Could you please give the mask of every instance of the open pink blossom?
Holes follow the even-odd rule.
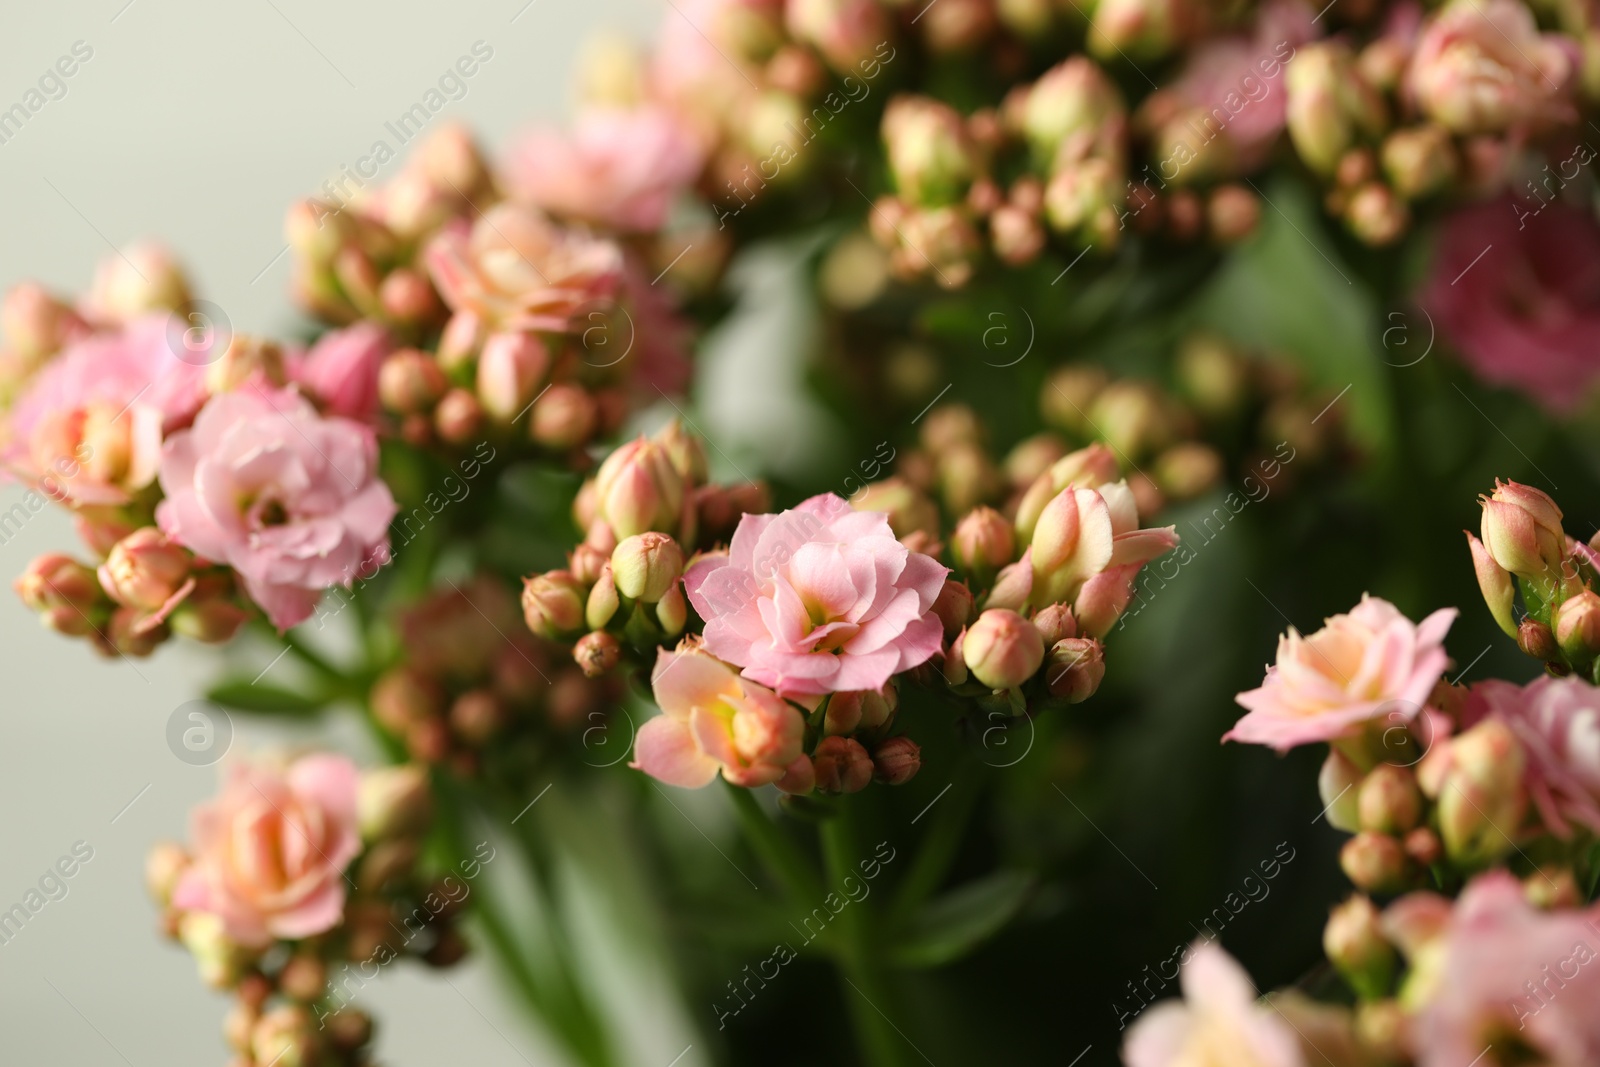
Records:
[[[302,357],[292,358],[290,365],[290,375],[321,403],[326,412],[363,422],[372,422],[379,415],[378,378],[380,365],[395,346],[384,327],[370,322],[362,322],[347,328],[326,332]]]
[[[689,598],[705,622],[705,646],[712,655],[744,668],[743,674],[788,696],[880,688],[891,676],[920,665],[941,649],[942,625],[931,609],[949,571],[929,556],[909,550],[896,539],[883,512],[855,511],[839,496],[822,493],[781,514],[744,515],[735,531],[726,557],[707,557],[690,569],[685,580]]]
[[[624,260],[619,245],[581,230],[558,225],[533,207],[502,203],[482,215],[474,225],[458,218],[445,226],[427,246],[423,258],[445,303],[454,311],[473,311],[493,329],[565,331],[583,307],[611,300],[620,282]]]
[[[1262,687],[1238,695],[1237,702],[1249,711],[1223,739],[1268,745],[1281,752],[1302,744],[1340,739],[1355,733],[1371,720],[1382,719],[1389,725],[1405,725],[1419,713],[1449,661],[1442,642],[1457,613],[1455,609],[1438,609],[1417,626],[1385,600],[1365,595],[1352,611],[1327,619],[1324,627],[1306,638],[1292,628],[1279,641],[1276,664],[1268,668]]]
[[[1422,915],[1424,922],[1409,921],[1409,926],[1440,927],[1408,950],[1413,970],[1405,997],[1420,1004],[1410,1026],[1410,1040],[1418,1067],[1457,1067],[1477,1061],[1503,1063],[1511,1061],[1482,1054],[1508,1037],[1534,1054],[1528,1061],[1559,1067],[1580,1067],[1600,1062],[1600,1013],[1593,1008],[1600,999],[1600,936],[1595,925],[1600,909],[1543,911],[1529,904],[1524,888],[1510,873],[1498,869],[1479,876],[1468,885],[1441,924],[1438,916]],[[1418,913],[1417,898],[1439,910],[1449,903],[1430,894],[1413,894],[1391,906],[1385,916],[1386,926],[1401,910]]]
[[[801,757],[805,723],[800,711],[768,689],[745,680],[720,661],[701,651],[672,652],[660,650],[651,680],[655,698],[663,713],[642,725],[637,735],[634,760],[630,765],[666,783],[693,789],[708,784],[720,771],[725,780],[739,786],[754,787],[778,781],[793,762]]]
[[[1185,953],[1180,979],[1185,1000],[1159,1002],[1143,1012],[1128,1033],[1122,1049],[1122,1062],[1131,1067],[1305,1067],[1305,1059],[1294,1031],[1270,1006],[1259,1004],[1254,986],[1245,971],[1217,944],[1199,941]]]
[[[1437,246],[1432,273],[1422,293],[1422,302],[1441,332],[1478,376],[1490,384],[1517,388],[1556,413],[1570,412],[1591,395],[1600,372],[1600,227],[1589,213],[1557,199],[1543,204],[1533,198],[1523,202],[1508,196],[1455,211],[1445,222]]]
[[[10,468],[56,497],[78,504],[120,504],[155,479],[163,434],[187,424],[206,399],[205,369],[212,340],[208,334],[196,342],[186,335],[182,321],[160,312],[71,344],[36,375],[6,417],[4,458]]]
[[[535,130],[512,147],[505,162],[506,179],[512,195],[553,213],[621,231],[648,232],[660,229],[674,200],[698,176],[705,154],[695,135],[669,111],[652,105],[631,109],[593,108],[579,114],[570,135],[547,129]]]
[[[1524,687],[1496,679],[1474,684],[1463,717],[1463,726],[1471,726],[1485,717],[1497,717],[1511,727],[1529,757],[1526,784],[1547,828],[1564,839],[1572,835],[1572,822],[1580,823],[1592,833],[1600,834],[1600,690],[1575,676],[1560,678],[1542,676]]]
[[[262,947],[275,938],[300,939],[326,932],[341,922],[346,897],[344,871],[361,849],[358,828],[358,773],[350,761],[340,756],[322,754],[303,757],[285,769],[264,765],[233,766],[220,795],[193,811],[191,832],[194,860],[180,879],[173,896],[174,907],[211,913],[222,919],[228,936],[243,944]]]
[[[1434,14],[1421,33],[1405,77],[1406,91],[1427,116],[1459,135],[1495,133],[1566,121],[1574,116],[1572,97],[1579,58],[1575,44],[1555,34],[1540,34],[1533,12],[1518,0],[1451,0]]]
[[[200,556],[233,567],[243,579],[246,590],[281,630],[308,618],[322,592],[335,584],[349,585],[362,568],[388,557],[387,526],[398,508],[387,486],[377,476],[377,443],[371,428],[340,417],[324,417],[292,387],[274,390],[250,388],[213,397],[196,417],[193,428],[169,438],[161,461],[160,481],[167,498],[156,509],[161,530]]]

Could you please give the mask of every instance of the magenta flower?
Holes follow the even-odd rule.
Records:
[[[690,569],[685,579],[689,599],[706,623],[705,644],[710,654],[744,668],[743,675],[788,696],[881,688],[890,677],[924,663],[941,648],[942,625],[931,609],[949,571],[929,556],[909,550],[896,539],[883,512],[854,511],[840,496],[822,493],[781,514],[745,515],[736,530],[726,557],[707,557]]]
[[[1122,1061],[1129,1067],[1229,1067],[1249,1064],[1258,1067],[1304,1067],[1306,1062],[1295,1034],[1287,1021],[1269,1006],[1258,1003],[1256,991],[1247,973],[1218,944],[1197,942],[1183,953],[1180,978],[1184,1001],[1166,1000],[1147,1009],[1129,1030],[1122,1049]]]
[[[1431,276],[1420,297],[1439,329],[1478,376],[1491,384],[1519,389],[1556,413],[1570,412],[1587,398],[1600,374],[1600,227],[1588,213],[1555,199],[1548,203],[1505,197],[1459,210],[1448,218],[1439,240]]]
[[[633,109],[596,108],[580,113],[569,136],[547,128],[532,132],[511,148],[505,163],[506,180],[514,196],[556,214],[620,231],[647,232],[660,229],[675,198],[691,184],[704,164],[704,150],[690,130],[668,110],[650,106]]]
[[[362,322],[350,327],[325,333],[302,357],[291,361],[290,376],[320,402],[326,412],[363,422],[373,422],[379,414],[378,379],[380,365],[395,346],[384,328],[374,323]]]
[[[322,416],[291,386],[278,390],[252,388],[216,396],[197,415],[193,428],[170,437],[161,460],[160,481],[166,497],[156,510],[160,529],[198,555],[235,568],[250,595],[281,631],[309,617],[322,591],[336,584],[350,585],[358,571],[388,557],[387,526],[398,506],[377,473],[377,443],[370,428],[343,418]]]
[[[261,947],[275,938],[302,939],[326,932],[341,922],[345,900],[344,870],[361,849],[358,827],[358,774],[351,761],[341,756],[321,754],[303,757],[285,770],[265,765],[234,765],[219,796],[193,811],[191,832],[194,860],[179,880],[172,901],[176,908],[210,913],[222,919],[227,935],[242,944]]]
[[[1374,719],[1391,726],[1406,724],[1420,712],[1449,661],[1441,642],[1458,612],[1442,608],[1415,625],[1387,601],[1365,595],[1352,611],[1327,619],[1325,627],[1306,638],[1292,628],[1279,641],[1276,664],[1268,668],[1262,687],[1239,694],[1236,701],[1249,711],[1223,739],[1268,745],[1281,752],[1302,744],[1346,738]]]
[[[1486,717],[1497,717],[1511,727],[1529,757],[1526,784],[1547,828],[1564,839],[1572,836],[1572,821],[1600,835],[1600,690],[1575,676],[1560,678],[1542,676],[1524,687],[1496,679],[1475,684],[1463,720],[1467,727]]]

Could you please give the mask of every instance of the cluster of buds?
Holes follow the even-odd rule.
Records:
[[[1177,546],[1175,528],[1141,529],[1134,493],[1118,476],[1116,460],[1105,445],[1094,445],[1062,457],[1046,468],[1016,502],[1012,517],[982,505],[960,519],[950,540],[949,557],[960,580],[949,582],[937,608],[951,638],[944,657],[944,678],[960,692],[981,697],[984,693],[1003,694],[1019,707],[1031,698],[1077,703],[1095,693],[1105,673],[1103,640],[1135,596],[1137,574],[1142,565]]]
[[[514,739],[545,728],[567,733],[613,706],[618,695],[614,683],[590,681],[576,666],[562,663],[550,646],[518,628],[515,601],[499,579],[482,576],[469,582],[439,591],[401,613],[397,621],[403,653],[402,661],[376,679],[369,700],[377,724],[404,744],[412,759],[428,764],[444,764],[462,776],[475,775],[487,753],[505,748]]]
[[[1480,589],[1497,624],[1529,655],[1542,662],[1552,675],[1576,674],[1592,682],[1600,682],[1600,596],[1593,590],[1600,571],[1595,545],[1600,542],[1600,534],[1590,543],[1579,542],[1564,533],[1562,510],[1548,494],[1518,482],[1497,482],[1493,493],[1480,499],[1482,506],[1481,537],[1466,533]],[[1518,591],[1526,608],[1519,621],[1514,611]]]
[[[45,627],[67,636],[86,638],[103,655],[146,656],[175,634],[207,643],[220,643],[231,639],[250,614],[238,595],[234,577],[227,568],[200,565],[191,552],[171,541],[155,527],[143,526],[112,542],[98,568],[55,552],[34,559],[13,584],[24,605],[38,614]]]
[[[574,521],[585,533],[584,540],[570,553],[568,567],[525,578],[522,605],[526,627],[541,638],[574,644],[574,659],[589,678],[610,673],[630,651],[641,666],[650,663],[656,648],[677,642],[690,618],[682,580],[695,548],[728,540],[743,514],[766,510],[767,490],[757,483],[726,487],[707,484],[707,460],[702,442],[674,419],[653,435],[627,442],[612,453],[580,490],[574,503]]]
[[[163,931],[193,954],[203,982],[232,994],[233,1002],[223,1024],[223,1037],[241,1066],[352,1067],[370,1064],[373,1019],[350,1001],[392,961],[411,957],[433,967],[450,967],[464,957],[468,947],[457,925],[470,888],[466,883],[487,858],[468,859],[475,866],[431,876],[420,858],[433,815],[427,769],[413,763],[364,772],[355,787],[354,812],[329,816],[356,819],[350,830],[355,857],[345,870],[326,872],[343,903],[332,916],[302,909],[296,933],[245,937],[230,925],[229,913],[192,904],[192,883],[203,882],[217,856],[191,852],[175,841],[156,844],[146,862],[146,886],[162,912]],[[299,887],[287,891],[253,883],[270,875],[242,865],[231,873],[231,891],[265,908],[292,897]],[[252,827],[233,831],[261,837],[250,845],[305,850],[301,841],[274,841],[269,832]],[[317,826],[312,833],[334,832]]]

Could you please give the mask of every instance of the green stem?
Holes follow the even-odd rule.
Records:
[[[834,957],[845,985],[840,992],[849,1009],[863,1061],[873,1067],[899,1067],[903,1062],[904,1039],[897,1033],[887,1014],[891,1006],[888,985],[879,962],[880,954],[872,939],[874,929],[865,897],[848,905],[840,912],[835,926],[840,936],[833,940]],[[842,884],[854,871],[859,852],[855,843],[852,810],[847,803],[836,817],[821,823],[820,833],[829,884]]]
[[[746,838],[768,869],[779,878],[794,903],[804,907],[821,901],[823,893],[811,865],[784,831],[770,819],[751,789],[728,785],[728,791]]]
[[[934,814],[909,871],[896,891],[892,911],[899,916],[908,916],[941,886],[954,859],[977,801],[979,793],[968,763],[963,763],[955,773],[950,796]]]

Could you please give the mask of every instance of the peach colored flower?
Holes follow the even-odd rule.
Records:
[[[1280,751],[1311,742],[1337,740],[1358,731],[1367,721],[1382,718],[1393,723],[1408,722],[1418,714],[1449,661],[1441,642],[1458,612],[1454,608],[1436,611],[1416,626],[1385,600],[1365,595],[1352,611],[1327,619],[1324,628],[1305,638],[1292,628],[1280,639],[1276,664],[1268,668],[1262,687],[1238,695],[1237,702],[1249,711],[1223,739],[1268,745]]]
[[[798,709],[769,690],[744,679],[720,661],[701,651],[672,652],[662,649],[652,675],[652,688],[663,714],[645,723],[637,734],[633,767],[669,784],[693,789],[706,785],[720,772],[731,784],[753,787],[777,781],[801,755],[805,723]]]
[[[341,922],[345,900],[344,870],[360,851],[357,817],[358,775],[351,761],[339,756],[322,754],[303,757],[285,769],[264,765],[235,765],[220,795],[194,810],[191,831],[194,859],[172,896],[175,908],[213,913],[223,921],[228,936],[245,945],[263,946],[275,938],[301,939],[325,932]]]
[[[1127,1034],[1121,1056],[1127,1067],[1305,1067],[1305,1059],[1293,1029],[1269,1006],[1258,1003],[1255,989],[1245,971],[1218,944],[1197,942],[1186,954],[1180,979],[1185,1000],[1160,1002],[1143,1012]]]
[[[732,539],[727,557],[704,557],[684,577],[689,598],[706,623],[704,635],[707,652],[744,668],[744,675],[789,696],[881,688],[890,677],[923,663],[942,648],[942,625],[931,609],[949,571],[931,557],[908,549],[898,541],[882,512],[857,511],[835,494],[821,494],[777,515],[744,515]]]
[[[1458,134],[1497,133],[1537,123],[1557,123],[1573,117],[1572,94],[1577,63],[1576,49],[1556,35],[1540,34],[1531,10],[1518,0],[1453,0],[1438,11],[1423,29],[1406,75],[1406,87],[1423,113]]]

